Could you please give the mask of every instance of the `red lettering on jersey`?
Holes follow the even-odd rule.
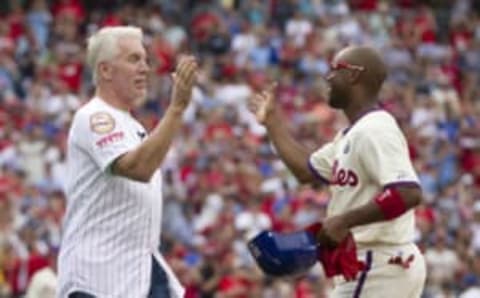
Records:
[[[355,172],[351,171],[353,170],[348,170],[348,181],[347,181],[350,186],[356,186],[358,183],[358,177]]]
[[[96,142],[96,145],[101,148],[107,145],[120,140],[123,139],[124,135],[124,132],[122,131],[118,131],[120,132],[115,132],[108,135],[102,138]]]
[[[339,185],[345,185],[348,179],[347,174],[347,173],[344,169],[340,169],[336,178],[336,182],[337,181]]]
[[[354,186],[352,187],[357,186],[359,181],[358,176],[353,170],[340,168],[340,170],[338,166],[338,162],[336,159],[335,161],[332,168],[332,180],[331,185],[348,186]]]

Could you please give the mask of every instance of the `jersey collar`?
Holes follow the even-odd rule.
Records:
[[[351,122],[350,126],[349,126],[342,131],[342,135],[346,135],[348,132],[360,119],[373,112],[379,111],[384,109],[379,105],[381,104],[376,104],[376,105],[366,110],[358,115],[358,117]]]

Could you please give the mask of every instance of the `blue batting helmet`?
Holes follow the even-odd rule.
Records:
[[[275,277],[292,277],[302,275],[308,272],[317,261],[317,245],[313,235],[306,231],[301,231],[290,233],[280,233],[269,231],[264,231],[248,242],[248,247],[251,254],[254,258],[256,262],[265,274]]]

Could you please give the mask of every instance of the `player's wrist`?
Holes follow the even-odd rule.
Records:
[[[265,121],[264,119],[263,124],[268,128],[266,129],[273,127],[278,126],[279,123],[278,118],[278,113],[276,110],[276,108],[273,108],[270,112],[269,110],[265,116]]]
[[[352,214],[346,213],[342,215],[342,222],[347,229],[351,229],[357,226],[357,220],[354,214]]]
[[[166,114],[169,114],[173,116],[180,117],[181,117],[186,109],[186,106],[184,105],[177,104],[171,103],[168,107],[166,111]]]
[[[303,230],[311,235],[317,244],[320,244],[320,235],[323,228],[323,226],[321,222],[315,222],[305,227]]]
[[[341,228],[350,230],[355,227],[361,224],[358,214],[355,212],[350,211],[345,213],[337,215],[338,221],[337,221],[340,226],[341,224]]]

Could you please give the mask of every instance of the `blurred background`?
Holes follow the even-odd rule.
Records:
[[[241,298],[245,297],[284,298],[328,297],[330,286],[318,265],[307,277],[293,281],[270,280],[261,274],[248,254],[245,241],[260,230],[268,228],[280,231],[296,230],[324,217],[329,195],[327,190],[300,186],[275,154],[263,130],[246,110],[246,98],[273,79],[278,81],[278,99],[291,132],[307,147],[317,148],[332,138],[337,130],[348,125],[342,114],[329,108],[324,98],[324,76],[329,70],[329,62],[338,50],[349,44],[365,44],[379,49],[389,67],[389,76],[380,95],[381,105],[395,115],[408,139],[411,156],[422,183],[426,202],[416,210],[416,242],[425,254],[428,267],[428,279],[423,298],[480,297],[480,87],[480,0],[448,1],[382,0],[176,0],[136,1],[102,0],[11,1],[3,0],[0,7],[0,297],[54,297],[56,256],[59,248],[65,199],[62,189],[65,175],[65,147],[68,128],[74,112],[92,96],[91,74],[84,64],[86,37],[100,27],[129,24],[143,27],[153,71],[147,103],[134,114],[149,130],[157,123],[169,102],[170,76],[179,53],[193,53],[198,57],[201,71],[191,105],[184,115],[184,125],[163,165],[165,181],[162,250],[187,289],[187,298]]]

